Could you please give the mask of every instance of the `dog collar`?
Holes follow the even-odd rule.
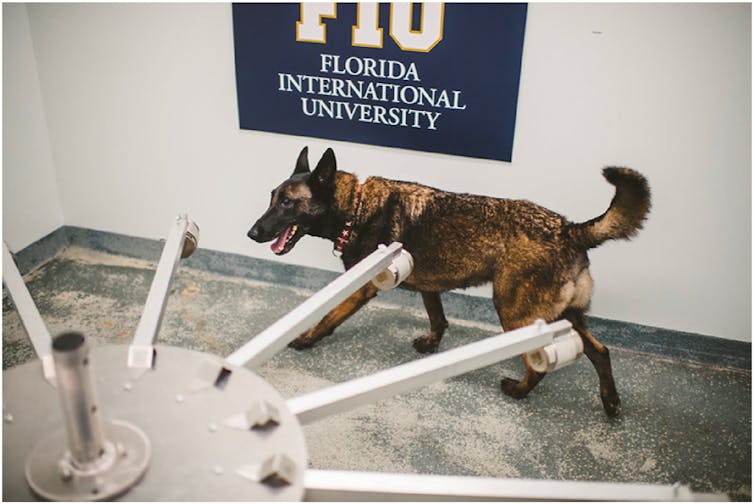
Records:
[[[343,229],[336,240],[334,246],[333,254],[338,256],[342,255],[342,251],[344,247],[350,239],[353,225],[360,210],[362,199],[361,200],[362,192],[362,186],[359,182],[356,188],[356,195],[355,197],[356,203],[354,212],[348,220],[346,221]]]

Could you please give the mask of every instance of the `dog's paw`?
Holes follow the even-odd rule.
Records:
[[[614,417],[620,414],[621,410],[621,402],[618,394],[615,394],[607,396],[601,397],[604,409],[606,413],[609,417]]]
[[[318,338],[314,338],[310,337],[308,333],[305,333],[300,336],[288,344],[289,347],[298,350],[302,350],[310,348],[318,341]]]
[[[425,336],[414,339],[412,344],[415,349],[420,353],[435,353],[439,346],[439,340],[430,336]]]
[[[308,330],[300,335],[300,336],[288,344],[288,346],[297,350],[301,350],[310,348],[323,338],[332,334],[334,330],[334,327],[330,328],[321,326],[317,326]]]
[[[522,392],[519,386],[520,382],[514,379],[505,377],[501,381],[501,389],[504,394],[508,396],[516,399],[520,399],[526,397],[527,393],[526,392]]]

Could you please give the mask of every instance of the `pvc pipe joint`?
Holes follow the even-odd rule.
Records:
[[[407,278],[413,270],[414,265],[412,255],[403,248],[389,266],[375,277],[372,281],[375,286],[381,290],[389,290],[395,288]],[[384,247],[382,244],[380,247]]]
[[[529,365],[536,371],[542,373],[554,371],[576,361],[583,352],[583,341],[576,331],[571,330],[566,334],[555,338],[552,343],[542,348],[533,351],[526,354]]]
[[[185,215],[181,217],[186,219],[188,223],[182,250],[181,255],[181,259],[185,259],[192,255],[197,248],[200,234],[198,225],[193,221],[192,221]]]

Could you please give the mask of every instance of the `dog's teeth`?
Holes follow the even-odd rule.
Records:
[[[286,239],[286,243],[287,243],[292,240],[293,236],[296,234],[298,227],[297,225],[292,225],[290,229],[290,232]]]

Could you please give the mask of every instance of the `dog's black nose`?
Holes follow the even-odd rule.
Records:
[[[256,222],[247,233],[248,237],[253,240],[260,243],[268,240],[271,238],[267,234],[267,230],[258,222]]]
[[[260,231],[257,226],[254,226],[248,231],[247,236],[251,239],[255,241],[259,241],[260,235]]]

